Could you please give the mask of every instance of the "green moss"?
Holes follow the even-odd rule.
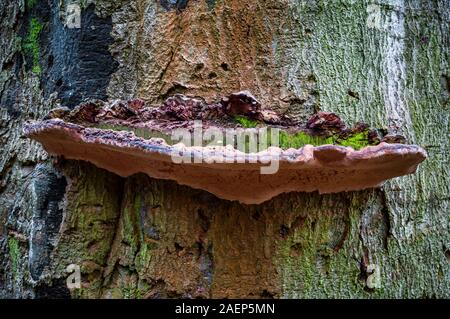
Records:
[[[123,242],[127,243],[133,250],[133,254],[136,254],[139,248],[141,242],[142,236],[141,231],[139,227],[139,218],[141,203],[141,197],[137,194],[132,205],[127,205],[124,210],[123,221]]]
[[[293,148],[300,148],[308,144],[315,146],[323,145],[328,144],[333,144],[333,137],[315,136],[308,135],[304,132],[299,132],[295,134],[289,134],[285,132],[281,131],[279,138],[280,148],[284,149]]]
[[[136,296],[137,287],[123,287],[121,288],[122,292],[122,295],[123,299],[139,299]]]
[[[216,4],[217,0],[207,0],[206,3],[207,1],[208,9],[210,10],[214,9],[214,8]]]
[[[11,267],[14,279],[18,277],[19,272],[20,260],[20,252],[19,245],[18,241],[14,238],[9,238],[8,243],[9,255],[11,263]]]
[[[101,129],[105,129],[116,131],[127,131],[132,132],[138,137],[145,138],[143,139],[158,138],[162,138],[167,142],[170,144],[171,138],[170,136],[161,132],[147,129],[145,128],[137,128],[114,124],[104,123],[100,123],[102,124],[95,125],[95,128]]]
[[[337,140],[337,144],[342,146],[351,147],[356,150],[358,150],[362,148],[370,145],[368,135],[368,131],[364,131],[364,132],[357,133],[350,136],[345,139],[339,139]]]
[[[72,291],[73,296],[85,298],[101,296],[102,278],[96,271],[85,270],[96,265],[106,265],[109,256],[121,207],[120,196],[116,195],[122,193],[123,182],[121,178],[85,162],[68,161],[64,166],[64,172],[74,183],[67,189],[68,203],[66,210],[67,214],[65,220],[69,229],[60,236],[58,245],[55,249],[55,273],[66,274],[65,270],[68,264],[75,263],[82,266],[89,278],[89,286],[80,290],[76,289]]]
[[[283,298],[326,297],[331,298],[345,298],[344,290],[349,296],[359,296],[370,297],[369,293],[364,291],[365,282],[359,279],[360,272],[358,262],[350,257],[354,253],[350,245],[358,239],[358,228],[360,223],[358,206],[361,205],[361,200],[353,203],[348,211],[342,206],[336,205],[335,201],[349,200],[348,195],[328,195],[313,197],[309,194],[309,199],[317,208],[309,207],[305,211],[305,219],[304,224],[291,233],[285,240],[280,242],[280,254],[276,254],[275,264],[279,266],[282,282]],[[340,248],[336,248],[341,238],[346,237]],[[346,283],[340,285],[334,284],[341,281]],[[323,213],[329,210],[334,213]]]
[[[238,116],[236,117],[235,118],[235,122],[239,124],[246,128],[255,128],[259,123],[259,122],[251,120],[247,118],[239,116]]]
[[[26,7],[29,9],[33,8],[36,4],[37,4],[38,0],[26,0]]]
[[[88,1],[86,0],[81,0],[80,3],[80,8],[84,10],[85,9],[86,9],[88,5]]]
[[[350,135],[344,138],[338,135],[325,136],[315,135],[310,135],[302,131],[293,134],[280,130],[279,135],[279,147],[283,149],[294,148],[300,148],[306,145],[310,145],[317,146],[330,144],[334,145],[349,146],[356,150],[371,145],[369,141],[369,132],[368,130]],[[95,126],[96,128],[103,129],[107,129],[117,131],[131,131],[137,136],[145,139],[156,138],[163,138],[169,146],[179,141],[173,141],[170,135],[144,128],[133,128],[121,125],[104,123]],[[258,125],[258,122],[250,120],[246,118],[240,117],[240,124],[246,128],[253,128]],[[271,141],[271,128],[268,128],[267,133],[267,146],[274,145]],[[224,146],[228,144],[235,145],[236,148],[236,141],[227,141],[225,135],[221,145]],[[245,141],[245,147],[242,151],[249,152],[248,138]],[[210,141],[203,141],[203,146],[207,146],[210,145]],[[194,140],[192,140],[192,145],[194,145]]]
[[[38,75],[42,72],[39,62],[40,54],[39,40],[39,36],[44,26],[35,18],[31,18],[30,25],[28,34],[23,41],[22,46],[23,51],[32,58],[32,72]]]

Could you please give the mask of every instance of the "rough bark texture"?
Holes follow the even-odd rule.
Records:
[[[261,298],[350,297],[365,298],[416,297],[450,297],[450,262],[448,141],[449,109],[449,0],[385,0],[374,3],[363,0],[259,0],[124,1],[88,0],[80,2],[82,9],[81,29],[64,28],[65,0],[5,0],[0,3],[0,146],[0,297],[106,297],[129,298],[186,297],[252,297]],[[372,127],[406,135],[409,142],[426,147],[429,157],[415,175],[394,179],[380,189],[331,195],[296,193],[282,195],[262,205],[244,205],[218,199],[208,193],[139,175],[122,178],[83,162],[57,160],[48,157],[39,144],[21,137],[21,126],[26,119],[40,119],[59,102],[70,107],[90,98],[141,98],[156,104],[175,93],[198,96],[210,101],[243,89],[251,91],[265,107],[303,120],[318,110],[337,112],[349,125],[362,119]],[[68,264],[81,265],[83,288],[70,291],[65,286]],[[379,268],[380,284],[371,285],[373,268]]]

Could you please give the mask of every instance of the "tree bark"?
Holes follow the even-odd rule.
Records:
[[[0,297],[169,298],[173,297],[332,298],[450,298],[450,263],[448,139],[449,115],[449,28],[450,4],[448,0],[386,0],[379,2],[360,0],[274,0],[108,1],[4,0],[0,5],[0,68]],[[374,128],[406,136],[409,143],[424,146],[429,156],[414,175],[393,179],[379,189],[326,195],[314,193],[286,193],[260,205],[245,205],[216,198],[206,192],[139,174],[125,179],[86,163],[49,157],[38,143],[21,137],[21,126],[27,119],[40,119],[59,103],[72,107],[87,99],[120,99],[141,98],[155,104],[176,93],[205,98],[209,102],[243,89],[251,91],[266,107],[303,121],[318,110],[335,112],[350,125],[362,120]],[[72,264],[81,266],[82,288],[66,289],[67,266]],[[69,3],[81,5],[81,28],[69,28],[65,22]]]

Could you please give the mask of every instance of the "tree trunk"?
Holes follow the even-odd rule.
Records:
[[[0,148],[0,297],[162,298],[166,297],[343,298],[395,298],[450,297],[450,263],[448,139],[449,115],[449,0],[386,0],[374,3],[366,0],[193,0],[189,1],[149,0],[77,0],[3,0],[0,4],[1,29],[0,46]],[[260,205],[245,205],[216,198],[209,193],[142,175],[123,178],[86,163],[49,157],[38,143],[21,137],[21,127],[26,119],[41,119],[58,103],[72,107],[87,99],[118,99],[141,98],[155,104],[176,93],[201,97],[210,102],[242,89],[250,90],[266,107],[303,121],[318,110],[335,112],[350,125],[362,120],[374,128],[405,135],[409,143],[424,146],[429,156],[414,175],[393,179],[379,189],[326,195],[315,193],[288,193]],[[67,266],[73,264],[81,266],[81,289],[66,288]],[[66,23],[71,15],[68,3],[81,7],[81,28]]]

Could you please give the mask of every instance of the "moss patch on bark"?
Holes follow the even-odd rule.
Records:
[[[23,39],[22,48],[27,55],[31,56],[32,66],[32,72],[38,75],[41,74],[42,70],[40,64],[40,54],[39,37],[42,30],[43,26],[37,18],[32,18],[30,22],[29,30],[27,35],[25,39]]]

